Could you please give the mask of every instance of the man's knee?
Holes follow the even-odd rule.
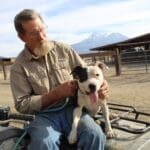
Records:
[[[99,130],[95,130],[91,129],[93,130],[85,130],[82,132],[80,134],[78,139],[79,139],[78,143],[78,147],[82,149],[83,148],[86,150],[92,149],[97,150],[102,150],[104,149],[105,141],[105,136],[103,132],[102,133],[100,129],[98,133],[97,131]]]
[[[35,150],[33,149],[44,150],[42,149],[47,150],[52,149],[57,150],[60,144],[60,133],[56,131],[49,127],[49,129],[42,127],[44,128],[39,129],[38,127],[37,130],[34,128],[31,129],[29,133],[30,137],[29,149]]]
[[[106,140],[105,135],[102,130],[100,126],[97,124],[95,122],[89,115],[85,115],[85,117],[84,115],[80,121],[78,128],[78,133],[79,147],[83,147],[84,145],[85,149],[89,149],[89,148],[97,150],[95,149],[103,149],[104,147],[105,142]]]
[[[90,129],[92,130],[83,130],[83,132],[81,132],[79,136],[81,137],[79,138],[83,138],[86,139],[85,136],[86,138],[87,136],[87,141],[90,141],[94,139],[95,140],[97,140],[101,142],[105,142],[106,138],[105,139],[105,135],[100,128],[99,130],[95,129],[97,130]]]
[[[57,145],[60,145],[59,140],[55,137],[51,138],[53,137],[48,138],[50,137],[44,137],[38,136],[40,137],[33,137],[35,138],[31,137],[30,142],[28,148],[30,150],[38,150],[36,149],[40,150],[44,150],[42,149],[47,150],[51,149],[55,150],[59,150],[59,146]]]
[[[101,127],[95,122],[93,118],[88,115],[85,115],[81,117],[78,128],[78,129],[80,133],[80,129],[81,131],[86,130],[90,130],[95,131],[96,129],[96,131],[101,133],[102,131]]]
[[[56,141],[46,138],[45,139],[41,138],[34,138],[36,139],[32,139],[29,144],[28,149],[29,150],[38,150],[36,149],[40,150],[44,150],[42,149],[47,150],[51,149],[58,150],[59,149],[56,143]]]

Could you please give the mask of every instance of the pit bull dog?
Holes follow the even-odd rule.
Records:
[[[72,144],[76,142],[77,138],[77,130],[79,121],[82,114],[82,110],[84,106],[90,113],[90,115],[95,116],[98,111],[99,113],[100,109],[101,109],[105,119],[105,125],[106,129],[105,129],[107,137],[111,138],[114,137],[114,134],[112,129],[111,126],[109,118],[109,112],[107,104],[105,99],[100,99],[98,93],[102,85],[104,80],[103,71],[104,67],[108,67],[106,65],[100,62],[99,62],[94,65],[84,67],[78,66],[73,69],[72,73],[75,79],[77,79],[78,83],[77,100],[77,106],[74,110],[73,115],[73,119],[72,128],[68,138],[69,143]]]

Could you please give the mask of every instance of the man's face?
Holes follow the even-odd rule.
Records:
[[[45,26],[43,22],[38,18],[36,18],[36,19],[25,22],[22,24],[25,31],[25,32],[22,36],[21,34],[21,38],[26,44],[26,45],[30,50],[33,54],[38,55],[44,55],[46,52],[43,51],[47,51],[49,44],[48,46],[48,41],[45,31]],[[39,53],[41,52],[42,54]]]

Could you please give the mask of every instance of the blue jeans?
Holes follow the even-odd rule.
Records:
[[[42,112],[37,115],[35,119],[30,125],[28,129],[28,132],[31,138],[31,141],[28,147],[29,150],[59,150],[60,142],[63,137],[67,138],[70,132],[72,124],[73,116],[73,110],[75,106],[71,104],[66,105],[63,109],[57,111],[47,112]],[[103,150],[104,148],[105,140],[105,136],[100,126],[95,123],[93,119],[88,114],[84,113],[81,118],[79,122],[77,138],[77,145],[79,149],[86,150]]]

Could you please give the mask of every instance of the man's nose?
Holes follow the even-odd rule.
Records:
[[[37,40],[41,40],[40,41],[45,39],[45,33],[43,32],[39,32],[37,38],[39,39]]]

